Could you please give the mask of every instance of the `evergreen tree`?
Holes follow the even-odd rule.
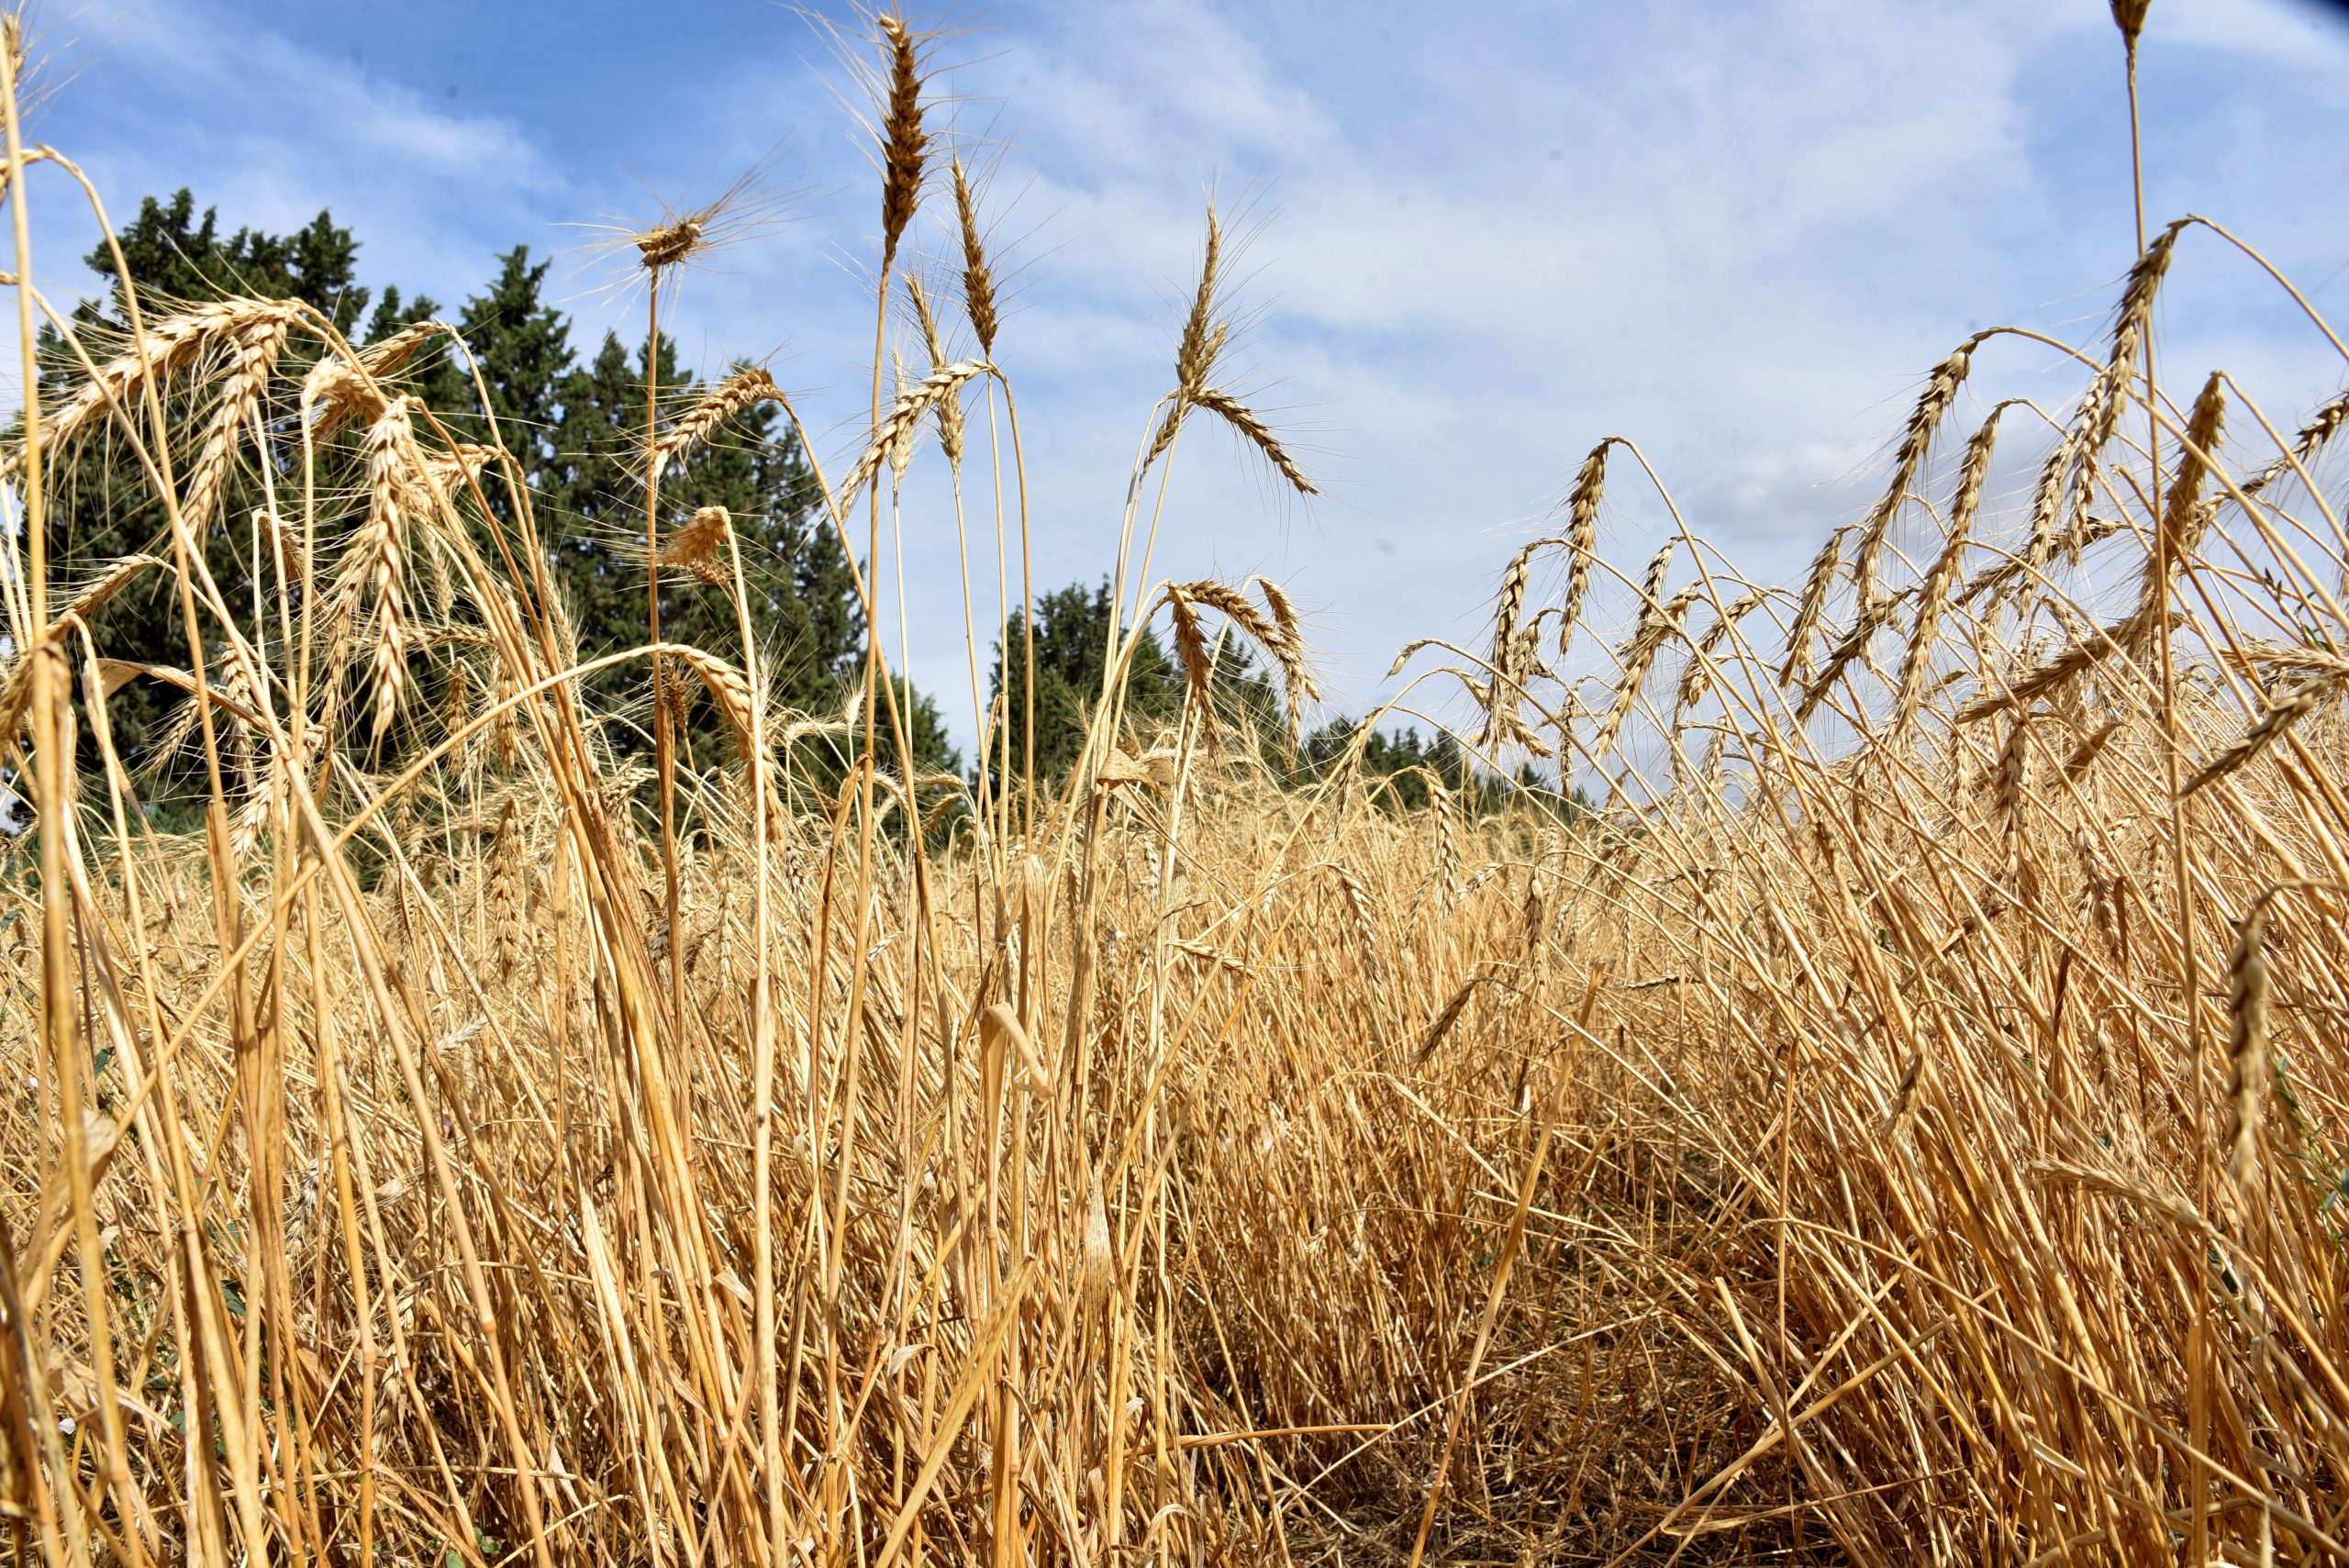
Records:
[[[1096,589],[1076,583],[1039,597],[1035,603],[1035,763],[1042,779],[1060,779],[1074,764],[1083,743],[1085,723],[1104,691],[1106,642],[1110,617],[1109,585],[1105,578]],[[1124,710],[1129,727],[1144,734],[1174,719],[1183,700],[1184,675],[1152,632],[1145,632],[1128,668]],[[1025,624],[1017,611],[1007,622],[993,664],[990,692],[1003,697],[1010,771],[1016,775],[1025,767],[1027,706]]]
[[[563,384],[574,366],[567,320],[542,298],[551,261],[531,262],[529,246],[518,246],[498,257],[499,273],[485,292],[470,298],[455,324],[488,395],[488,409],[496,420],[495,435],[519,462],[534,490],[546,484],[557,456],[554,437]],[[441,356],[418,389],[422,398],[462,440],[486,443],[491,438],[490,421],[480,413],[481,395],[467,367],[453,356]],[[503,495],[486,490],[495,506],[502,506]]]
[[[591,361],[577,361],[564,317],[544,298],[550,265],[520,245],[498,257],[495,275],[455,318],[464,352],[436,342],[404,366],[400,383],[460,440],[486,443],[494,433],[519,460],[551,577],[586,657],[645,640],[647,588],[641,455],[645,413],[643,353],[608,334]],[[863,651],[863,624],[843,547],[824,520],[821,495],[795,429],[763,405],[736,417],[662,477],[663,533],[677,529],[701,506],[725,506],[740,549],[751,624],[777,700],[786,707],[830,717],[844,707]],[[362,345],[438,314],[433,300],[358,284],[359,240],[325,213],[288,235],[241,227],[230,234],[184,189],[167,200],[147,199],[117,239],[149,319],[229,295],[302,300]],[[102,431],[67,454],[52,510],[51,558],[90,566],[129,553],[170,553],[164,510],[127,444]],[[166,666],[187,663],[186,633],[167,575],[150,573],[100,610],[96,628],[108,655]],[[231,604],[249,604],[254,593],[251,517],[262,496],[250,452],[241,454],[203,543],[208,569]],[[729,590],[669,570],[661,584],[662,635],[740,661],[740,633]],[[143,759],[166,731],[179,695],[154,683],[130,682],[110,702],[114,733],[128,758]],[[128,328],[124,276],[103,244],[85,260],[113,287],[78,310],[76,322],[94,358],[109,358]],[[910,691],[906,697],[920,767],[949,772],[958,765],[933,703]],[[300,432],[289,406],[263,409],[280,477],[297,463]],[[59,335],[43,334],[43,378],[52,397],[80,378],[81,366]],[[657,345],[663,402],[689,400],[698,389],[666,336]],[[649,694],[645,670],[621,667],[596,680],[593,698],[609,704]],[[321,350],[313,335],[295,333],[278,364],[280,384],[297,381]],[[206,417],[200,393],[177,395],[165,410],[171,428],[184,439]],[[698,761],[716,761],[719,722],[704,704],[688,729]],[[483,484],[497,527],[519,522],[503,484]],[[358,432],[331,437],[323,457],[352,459]],[[150,801],[193,781],[166,779]]]
[[[702,506],[727,508],[740,551],[752,625],[778,700],[786,706],[828,716],[842,708],[863,647],[863,629],[846,560],[822,517],[820,492],[796,435],[763,405],[735,417],[662,475],[660,495],[664,533],[674,533]],[[592,362],[571,370],[559,385],[549,471],[538,520],[584,657],[644,641],[648,628],[643,497],[644,361],[608,333]],[[662,573],[662,637],[737,655],[740,635],[729,590],[672,569]],[[660,339],[660,385],[684,400],[695,395],[694,378],[678,364],[674,339]],[[645,672],[623,666],[600,683],[606,701],[645,693]],[[941,740],[925,765],[945,765],[951,756]]]
[[[242,227],[224,238],[214,208],[197,215],[192,194],[183,188],[166,202],[148,197],[117,239],[148,319],[230,293],[303,301],[348,332],[367,314],[373,294],[355,281],[359,241],[324,212],[294,234],[277,235]],[[170,554],[166,516],[136,457],[114,431],[106,429],[61,456],[64,468],[52,478],[50,558],[93,565],[131,553]],[[187,639],[177,600],[162,573],[149,573],[109,603],[97,617],[102,644],[110,654],[166,666],[188,663]],[[206,564],[231,603],[246,603],[251,591],[252,514],[263,499],[256,477],[243,464],[229,476],[215,522],[203,538]],[[133,681],[115,695],[108,710],[117,745],[134,762],[148,752],[181,700],[178,694],[151,683]],[[83,261],[110,284],[106,296],[77,306],[73,319],[86,350],[99,361],[110,356],[129,328],[122,276],[111,248],[101,243]],[[44,329],[39,345],[45,395],[55,400],[82,373],[80,362],[55,331]],[[368,323],[377,336],[434,311],[429,298],[403,304],[396,290],[385,290]],[[315,339],[296,334],[280,361],[283,374],[296,376],[317,351]],[[199,429],[204,411],[182,396],[165,405],[174,430]],[[184,483],[186,452],[176,452],[176,471]]]

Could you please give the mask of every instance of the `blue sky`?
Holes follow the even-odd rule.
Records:
[[[1293,435],[1330,493],[1310,507],[1286,503],[1221,436],[1186,444],[1166,520],[1163,573],[1275,575],[1310,613],[1342,706],[1371,701],[1394,648],[1417,634],[1477,638],[1497,572],[1603,434],[1639,439],[1698,528],[1756,576],[1793,573],[1824,531],[1860,509],[1921,373],[1971,329],[2002,320],[2089,338],[2132,252],[2120,55],[2103,0],[1789,0],[1785,4],[1019,4],[961,16],[976,28],[949,49],[962,129],[1003,148],[997,190],[1031,265],[997,355],[1022,393],[1042,584],[1106,572],[1132,446],[1166,370],[1210,186],[1264,221],[1247,259],[1255,320],[1238,382]],[[801,218],[691,282],[674,328],[696,360],[770,354],[836,452],[860,438],[871,312],[858,299],[877,206],[836,61],[804,13],[752,0],[642,4],[325,0],[92,0],[42,18],[71,76],[35,131],[83,161],[122,217],[145,195],[189,185],[228,223],[291,227],[326,206],[362,237],[363,275],[461,302],[506,247],[575,248],[578,224],[709,194],[780,143],[783,177],[813,192]],[[2155,0],[2143,50],[2151,217],[2205,212],[2260,244],[2328,311],[2349,314],[2349,21],[2306,0]],[[2285,422],[2341,384],[2339,360],[2245,264],[2201,235],[2186,245],[2161,314],[2166,361],[2187,385],[2223,365]],[[970,732],[951,518],[918,478],[908,514],[907,634],[916,675]],[[2042,355],[1986,352],[1970,407],[2013,391],[2062,401],[2073,382]],[[56,199],[36,216],[44,285],[72,293],[87,229]],[[1620,480],[1606,543],[1619,562],[1644,560],[1657,507]],[[580,297],[575,336],[600,336],[609,307]]]

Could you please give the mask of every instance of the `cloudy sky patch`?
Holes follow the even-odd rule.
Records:
[[[948,48],[960,124],[990,157],[1030,270],[998,355],[1021,392],[1041,584],[1108,571],[1132,450],[1167,368],[1209,190],[1257,221],[1245,297],[1256,306],[1241,379],[1330,481],[1327,502],[1293,506],[1218,431],[1186,437],[1157,570],[1278,575],[1311,610],[1343,706],[1371,702],[1394,648],[1416,634],[1474,636],[1502,559],[1534,528],[1599,436],[1637,438],[1696,526],[1756,575],[1787,574],[1872,495],[1872,472],[1925,370],[1974,328],[2006,320],[2079,339],[2095,335],[2132,248],[2120,55],[2103,0],[1793,0],[1765,5],[1247,6],[1195,0],[1080,5],[1013,0]],[[805,17],[768,4],[618,5],[96,0],[51,28],[72,73],[35,129],[88,166],[120,217],[184,183],[231,226],[293,227],[328,206],[363,240],[362,276],[457,304],[487,280],[496,250],[575,249],[582,224],[708,195],[779,146],[781,178],[814,192],[802,220],[729,254],[690,284],[673,330],[705,367],[769,352],[836,450],[863,437],[874,181],[836,97],[847,77]],[[2349,25],[2304,0],[2157,0],[2143,50],[2151,217],[2206,212],[2265,248],[2327,310],[2349,295],[2349,219],[2332,200],[2349,157]],[[2225,365],[2282,421],[2341,384],[2339,358],[2241,258],[2203,234],[2186,244],[2159,321],[2179,383]],[[914,671],[969,733],[959,586],[940,485],[917,479],[906,571]],[[1989,350],[1971,409],[2014,392],[2061,405],[2076,384],[2043,353]],[[90,227],[52,195],[36,213],[43,284],[74,293]],[[1609,526],[1618,561],[1644,559],[1657,510],[1627,490]],[[564,285],[583,351],[621,317],[586,273]]]

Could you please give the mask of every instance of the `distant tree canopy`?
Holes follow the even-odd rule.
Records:
[[[568,321],[544,297],[550,265],[520,245],[498,258],[496,276],[455,316],[463,353],[438,343],[404,371],[406,385],[463,441],[499,439],[522,465],[548,569],[584,658],[644,640],[647,613],[640,454],[645,410],[645,350],[610,335],[584,361],[573,346]],[[863,648],[863,623],[841,544],[822,526],[821,498],[796,433],[764,406],[736,417],[664,475],[660,496],[666,528],[706,505],[731,512],[750,594],[750,617],[780,703],[822,715],[841,710]],[[434,301],[385,285],[379,295],[357,282],[360,241],[325,213],[290,235],[222,228],[184,189],[167,200],[147,199],[117,238],[148,317],[232,295],[301,300],[363,346],[440,313]],[[123,444],[103,438],[79,447],[60,484],[51,550],[86,563],[168,546],[163,509]],[[185,663],[187,640],[166,577],[152,574],[101,610],[97,628],[110,655],[163,665]],[[250,597],[260,560],[247,520],[262,503],[261,473],[238,473],[206,543],[206,563],[232,604]],[[740,637],[726,592],[686,580],[662,582],[662,636],[729,651]],[[125,686],[109,706],[117,742],[135,758],[163,737],[175,694],[142,681]],[[101,244],[86,260],[113,287],[75,312],[96,356],[128,328],[128,317],[112,250]],[[928,768],[958,767],[933,706],[917,694],[911,717]],[[53,394],[82,368],[53,330],[41,339],[43,375]],[[695,380],[665,334],[657,344],[662,393],[690,397]],[[620,666],[590,683],[599,701],[642,695],[643,672]],[[287,420],[276,484],[296,483],[299,430]],[[510,505],[497,487],[484,485],[503,522]],[[291,356],[315,355],[317,347],[297,336]]]
[[[1060,779],[1075,762],[1084,740],[1085,726],[1104,691],[1111,592],[1107,578],[1092,589],[1078,582],[1037,597],[1034,604],[1034,764],[1042,779]],[[1129,667],[1125,688],[1127,724],[1141,733],[1172,722],[1181,705],[1185,678],[1152,634],[1145,632]],[[1027,680],[1027,626],[1019,611],[1006,621],[993,667],[990,693],[1002,700],[1009,773],[1017,776],[1026,766],[1029,703]]]
[[[1288,747],[1280,694],[1243,645],[1227,636],[1217,650],[1213,686],[1219,733],[1227,744],[1242,743],[1297,784],[1328,774],[1360,737],[1359,776],[1384,784],[1379,798],[1393,808],[1417,809],[1429,804],[1431,773],[1466,810],[1481,811],[1539,798],[1571,818],[1587,807],[1580,794],[1564,795],[1529,766],[1513,778],[1478,768],[1452,735],[1440,729],[1425,741],[1416,728],[1364,732],[1358,719],[1331,719]],[[1111,591],[1106,579],[1092,586],[1078,581],[1035,599],[1036,769],[1041,780],[1058,784],[1075,764],[1088,723],[1104,692]],[[1144,741],[1174,724],[1185,699],[1186,673],[1152,631],[1145,630],[1136,645],[1126,676],[1124,728],[1129,740]],[[991,692],[1003,705],[1009,775],[1017,777],[1024,767],[1026,648],[1024,622],[1017,612],[1005,624],[993,663]],[[974,761],[982,770],[998,763],[992,756]]]
[[[1086,727],[1105,691],[1110,608],[1110,586],[1105,578],[1092,588],[1080,582],[1039,596],[1035,603],[1035,765],[1040,778],[1057,782],[1075,764]],[[1213,687],[1219,726],[1228,730],[1236,725],[1255,743],[1266,743],[1282,732],[1278,695],[1244,647],[1227,638],[1217,650]],[[1143,740],[1174,723],[1183,705],[1186,674],[1151,629],[1143,631],[1128,663],[1124,689],[1124,728]],[[993,664],[991,693],[1003,701],[1009,773],[1017,776],[1026,766],[1027,702],[1027,627],[1017,612],[1006,622]]]

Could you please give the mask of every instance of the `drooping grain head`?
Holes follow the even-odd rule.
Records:
[[[697,509],[684,527],[662,539],[658,562],[661,565],[685,568],[704,583],[720,587],[731,584],[730,569],[720,556],[731,529],[731,515],[724,506],[711,506]]]
[[[1980,505],[1996,441],[1999,414],[2010,404],[2000,404],[1970,439],[1950,508],[1948,529],[1943,549],[1920,586],[1898,685],[1895,726],[1905,726],[1914,716],[1921,697],[1942,612],[1961,573]]]
[[[1904,430],[1891,483],[1865,522],[1854,562],[1854,578],[1860,612],[1872,608],[1876,599],[1876,569],[1891,524],[1909,497],[1935,436],[1970,372],[1971,354],[1983,339],[1979,333],[1960,345],[1932,372]]]
[[[1223,418],[1243,439],[1255,448],[1298,496],[1312,497],[1320,492],[1260,416],[1225,390],[1207,385],[1190,394],[1190,401]]]
[[[2246,495],[2256,495],[2289,472],[2310,473],[2322,450],[2349,421],[2349,391],[2328,399],[2304,424],[2288,449],[2241,485]]]
[[[2335,697],[2349,682],[2349,673],[2336,673],[2313,676],[2277,696],[2241,738],[2221,751],[2181,788],[2181,796],[2190,796],[2249,765],[2324,703]]]
[[[1673,638],[1685,635],[1685,618],[1702,591],[1702,584],[1693,584],[1658,606],[1652,597],[1620,655],[1621,668],[1614,695],[1591,748],[1590,759],[1595,765],[1611,751],[1626,722],[1635,711],[1645,682],[1658,654]],[[1650,577],[1660,591],[1660,572],[1652,568]],[[1669,544],[1657,560],[1668,566]]]
[[[1607,456],[1616,439],[1611,437],[1602,440],[1587,453],[1568,499],[1569,525],[1566,538],[1569,554],[1567,588],[1556,639],[1560,657],[1566,652],[1575,628],[1596,556],[1598,517],[1605,490]]]
[[[873,481],[884,462],[895,467],[901,449],[909,446],[922,418],[935,408],[941,400],[959,395],[960,389],[974,377],[992,373],[995,367],[984,361],[967,361],[940,367],[899,394],[844,482],[836,506],[843,513],[865,484]]]
[[[2179,235],[2194,220],[2181,217],[2171,222],[2151,240],[2132,269],[2118,309],[2105,373],[2092,384],[2083,400],[2081,421],[2088,429],[2088,453],[2100,452],[2111,440],[2132,400],[2130,395],[2151,327],[2154,305],[2172,261]]]
[[[707,389],[655,439],[651,453],[654,463],[663,469],[710,439],[728,420],[764,401],[782,401],[782,393],[764,366],[740,367]]]
[[[2134,637],[2126,646],[2132,652],[2142,651],[2153,642],[2169,604],[2171,584],[2190,567],[2201,539],[2217,509],[2215,503],[2204,500],[2203,490],[2222,430],[2225,402],[2223,373],[2210,373],[2190,412],[2177,467],[2167,491],[2154,550],[2148,553],[2141,577],[2138,612],[2132,623]]]
[[[1187,708],[1196,714],[1201,731],[1212,749],[1218,742],[1212,697],[1212,657],[1197,609],[1185,585],[1170,585],[1166,593],[1176,651],[1186,677]]]
[[[1809,567],[1805,585],[1788,637],[1788,651],[1779,677],[1783,685],[1806,681],[1813,666],[1812,648],[1825,606],[1840,573],[1845,530],[1839,528],[1831,534]]]

